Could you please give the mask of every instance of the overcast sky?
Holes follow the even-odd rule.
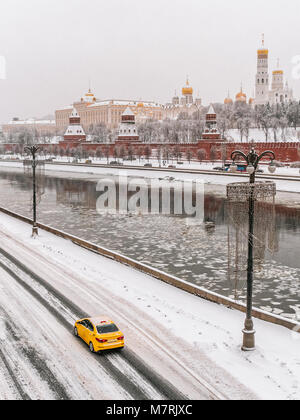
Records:
[[[54,113],[55,109],[70,104],[81,97],[88,89],[90,78],[92,88],[98,99],[139,99],[166,102],[174,95],[175,88],[179,94],[188,74],[196,96],[198,92],[204,103],[223,101],[229,88],[232,97],[240,90],[241,81],[247,94],[253,95],[256,69],[256,50],[260,46],[261,34],[265,32],[266,44],[270,50],[270,68],[275,68],[278,57],[297,98],[300,98],[300,81],[292,78],[292,56],[300,55],[299,28],[300,0],[208,0],[0,0],[0,55],[5,57],[7,65],[7,79],[0,81],[0,122],[6,122],[14,116],[22,118],[39,117]]]

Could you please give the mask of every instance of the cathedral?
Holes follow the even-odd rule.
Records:
[[[194,99],[194,89],[190,84],[187,76],[186,85],[182,89],[182,95],[180,98],[175,91],[175,97],[172,98],[172,102],[164,105],[164,117],[168,119],[173,119],[173,120],[177,119],[180,114],[184,113],[190,116],[194,113],[198,111],[202,108],[202,99],[198,97]]]

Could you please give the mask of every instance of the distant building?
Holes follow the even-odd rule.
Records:
[[[34,119],[20,120],[19,118],[15,118],[7,124],[3,124],[2,127],[3,134],[7,136],[13,134],[15,134],[26,131],[33,133],[39,136],[54,136],[57,132],[55,120],[38,120]]]
[[[273,71],[272,76],[272,82],[271,89],[269,92],[269,101],[272,106],[274,104],[285,103],[293,100],[293,93],[292,89],[290,89],[288,85],[288,81],[287,80],[284,84],[284,74],[283,70],[277,70]]]
[[[265,46],[264,38],[262,42],[262,47],[258,49],[257,54],[257,71],[255,85],[255,98],[253,102],[254,106],[265,105],[268,103],[271,105],[282,103],[287,103],[293,100],[293,91],[288,86],[288,82],[284,83],[284,72],[279,67],[279,62],[278,65],[278,69],[272,72],[272,83],[270,89],[269,66],[269,50]]]
[[[202,99],[198,97],[194,99],[194,91],[187,77],[186,85],[182,89],[182,96],[180,99],[175,90],[175,95],[172,99],[171,103],[167,103],[164,107],[164,119],[169,119],[174,120],[178,119],[180,114],[186,114],[187,116],[191,116],[202,108]]]
[[[82,126],[86,131],[92,125],[97,125],[102,124],[111,129],[119,127],[118,126],[122,115],[128,106],[140,121],[147,119],[162,120],[163,118],[163,107],[158,103],[154,102],[127,100],[119,100],[115,99],[105,100],[98,100],[89,89],[89,92],[77,102],[70,106],[60,109],[55,112],[56,124],[57,128],[61,131],[65,130],[68,125],[70,111],[75,107],[81,119]]]

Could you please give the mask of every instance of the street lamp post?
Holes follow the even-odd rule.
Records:
[[[32,155],[32,160],[33,180],[33,220],[32,237],[36,237],[38,235],[37,218],[37,211],[36,190],[36,168],[38,164],[36,160],[36,156],[37,152],[41,149],[37,146],[32,146],[28,147],[25,147],[24,150]]]
[[[253,260],[254,252],[254,228],[255,206],[255,177],[259,162],[266,157],[271,157],[271,163],[269,167],[269,172],[274,173],[277,167],[272,163],[275,158],[275,154],[271,151],[266,151],[259,155],[258,155],[253,148],[248,155],[240,151],[235,151],[230,155],[233,162],[232,169],[234,173],[237,169],[234,161],[239,157],[246,161],[248,165],[247,170],[250,176],[249,210],[249,222],[248,245],[247,281],[247,305],[245,325],[243,332],[243,342],[242,351],[251,351],[255,350],[255,333],[252,315],[253,293],[253,272],[254,264]]]

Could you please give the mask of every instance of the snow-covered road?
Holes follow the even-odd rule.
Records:
[[[51,286],[25,266],[15,261],[13,257],[0,248],[0,267],[1,287],[0,308],[1,346],[0,359],[6,368],[4,378],[11,383],[3,387],[3,398],[44,399],[79,399],[83,398],[104,399],[184,399],[184,395],[159,375],[149,369],[134,353],[127,349],[120,354],[116,352],[98,357],[89,353],[85,345],[73,336],[72,329],[75,319],[88,316]],[[208,393],[202,395],[199,388],[199,397],[209,397]],[[7,394],[7,390],[11,390],[12,394]]]
[[[0,399],[17,398],[132,399],[190,398],[195,399],[218,398],[275,398],[300,399],[300,340],[286,329],[256,320],[258,348],[255,353],[245,354],[240,351],[242,325],[244,320],[243,314],[205,301],[120,264],[83,249],[63,239],[42,231],[37,239],[30,238],[30,227],[1,213],[0,222]],[[127,346],[123,353],[113,353],[99,356],[90,354],[87,347],[72,336],[72,324],[78,316],[107,314],[117,322],[126,336]]]
[[[3,375],[0,385],[1,398],[44,399],[146,399],[223,398],[222,393],[214,393],[214,389],[199,378],[179,363],[172,355],[164,354],[164,350],[157,355],[165,365],[164,372],[168,372],[180,387],[174,386],[159,373],[162,365],[157,368],[150,367],[128,347],[120,353],[116,352],[99,356],[90,354],[87,347],[73,336],[72,328],[76,319],[99,313],[99,303],[103,314],[103,308],[107,309],[103,297],[95,296],[92,289],[74,285],[82,299],[85,293],[86,305],[91,312],[85,312],[51,285],[57,286],[59,282],[66,283],[71,277],[66,278],[64,273],[48,264],[43,268],[47,274],[44,278],[54,280],[48,282],[34,272],[25,263],[20,263],[7,251],[12,249],[6,241],[7,235],[0,235],[2,244],[5,243],[5,250],[0,247],[0,273],[1,283],[0,306],[0,326],[1,334],[0,371]],[[141,335],[141,349],[145,345],[149,346],[149,350],[155,354],[152,341],[145,331],[139,330],[136,335]],[[23,248],[22,254],[24,261],[38,262],[39,256],[30,253]],[[135,324],[124,327],[129,337],[129,327],[134,331]],[[106,296],[110,300],[114,296]]]

